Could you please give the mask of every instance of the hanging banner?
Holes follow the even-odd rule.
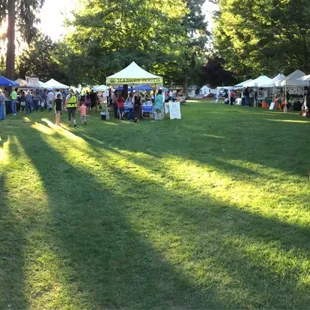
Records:
[[[38,87],[40,86],[39,82],[39,78],[35,77],[27,77],[26,75],[27,86],[30,87]]]
[[[107,84],[112,85],[134,85],[153,84],[162,84],[163,82],[163,78],[159,77],[160,78],[107,78]]]

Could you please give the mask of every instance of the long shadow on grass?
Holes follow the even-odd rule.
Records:
[[[24,290],[24,272],[23,267],[24,263],[23,254],[23,250],[24,240],[22,231],[19,224],[19,220],[17,220],[8,206],[9,198],[7,194],[8,190],[6,183],[7,168],[4,164],[1,168],[1,161],[0,163],[0,167],[3,171],[0,171],[0,309],[26,309],[28,305]],[[0,150],[8,139],[8,136],[1,135],[2,141],[1,140]],[[10,148],[10,152],[14,155],[16,150],[14,148]]]
[[[124,192],[123,197],[130,208],[123,208],[122,213],[134,218],[137,223],[143,218],[145,223],[136,224],[140,231],[153,236],[157,230],[164,235],[171,234],[172,238],[177,235],[182,244],[193,244],[192,257],[185,260],[182,264],[187,260],[193,264],[200,264],[202,269],[210,266],[234,284],[221,286],[221,282],[214,273],[210,275],[207,271],[204,281],[205,294],[203,298],[207,299],[210,293],[210,286],[218,288],[212,293],[228,307],[246,307],[250,305],[254,307],[282,307],[298,305],[303,306],[309,302],[305,287],[299,284],[299,275],[305,271],[301,268],[301,260],[306,260],[309,246],[307,241],[310,237],[308,230],[299,226],[287,224],[274,219],[270,219],[251,213],[239,210],[235,206],[202,195],[193,197],[185,196],[174,190],[164,188],[162,184],[157,184],[152,180],[142,180],[135,178],[132,174],[117,167],[117,160],[111,162],[106,157],[105,162],[111,171],[111,175],[119,176],[119,181],[125,184],[130,184],[137,195],[136,202],[132,197],[131,193]],[[139,165],[143,168],[147,163],[132,156],[128,161]],[[155,173],[160,170],[159,163],[155,164],[155,159],[149,167]],[[293,263],[296,258],[300,261],[295,267],[285,266],[285,262]],[[98,145],[92,150],[93,156],[101,150]],[[167,253],[171,252],[168,241]],[[115,151],[116,159],[119,153]],[[178,251],[182,252],[182,245]],[[195,303],[190,307],[196,307]]]
[[[162,187],[159,189],[159,193],[153,189],[159,186],[151,183],[148,187],[147,180],[143,184],[143,189],[141,193],[145,198],[141,197],[140,209],[131,210],[132,214],[136,212],[136,219],[143,215],[150,228],[153,226],[164,235],[178,236],[182,244],[194,244],[192,256],[189,260],[194,264],[200,262],[201,268],[210,268],[210,264],[224,279],[227,273],[231,284],[221,288],[221,281],[216,280],[216,274],[211,277],[206,274],[204,283],[213,285],[218,281],[218,296],[224,296],[228,294],[229,298],[222,297],[225,301],[231,300],[233,307],[292,307],[297,306],[302,307],[310,303],[306,285],[300,285],[300,276],[306,277],[307,268],[302,267],[304,261],[308,261],[310,230],[299,226],[283,223],[274,219],[269,219],[259,215],[239,210],[234,206],[206,196],[194,197],[187,197],[174,190],[168,190]],[[125,184],[130,183],[137,188],[142,182],[127,174],[122,174],[122,180]],[[114,166],[110,170],[115,174],[121,174],[121,170]],[[147,205],[148,209],[143,208],[143,204]],[[157,198],[161,197],[162,203]]]
[[[151,149],[159,156],[168,156],[172,154],[195,160],[204,164],[214,157],[223,161],[236,160],[252,163],[281,170],[289,174],[305,177],[307,168],[310,164],[308,147],[303,137],[310,133],[308,124],[302,124],[271,122],[265,119],[267,115],[276,119],[298,119],[298,116],[275,113],[258,113],[254,116],[241,110],[239,114],[224,110],[219,110],[219,117],[215,116],[208,120],[208,110],[204,116],[196,115],[197,119],[189,119],[178,122],[166,120],[162,123],[150,124],[139,124],[144,127],[133,127],[129,129],[121,124],[116,128],[110,129],[105,127],[104,132],[99,130],[91,132],[92,136],[99,140],[104,140],[108,145],[133,152],[146,152]]]
[[[152,247],[146,235],[137,233],[129,224],[126,217],[139,200],[140,194],[138,189],[139,183],[134,183],[137,187],[138,196],[134,198],[119,194],[119,184],[114,184],[118,191],[113,191],[110,181],[100,182],[92,174],[87,172],[87,168],[72,165],[50,146],[41,134],[31,134],[34,139],[32,143],[20,141],[26,153],[38,171],[44,183],[56,231],[54,238],[56,246],[60,249],[58,254],[63,266],[63,274],[68,285],[71,289],[71,299],[80,298],[85,308],[144,308],[166,307],[189,308],[226,308],[232,306],[229,301],[221,302],[212,287],[201,287],[190,282],[188,278],[174,268],[165,258],[163,254]],[[33,148],[34,144],[39,149],[39,153],[34,153]],[[125,176],[121,174],[117,180],[121,180]]]

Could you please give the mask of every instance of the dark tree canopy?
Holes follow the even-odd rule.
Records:
[[[215,40],[215,45],[220,56],[225,59],[227,68],[243,76],[256,75],[263,73],[271,76],[280,72],[289,73],[298,68],[308,72],[310,71],[310,41],[309,37],[310,31],[310,1],[306,0],[219,0],[219,13],[216,19],[216,25],[214,34]]]

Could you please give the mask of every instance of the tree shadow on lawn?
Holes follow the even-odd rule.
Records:
[[[211,285],[217,287],[216,295],[225,303],[229,300],[232,307],[303,307],[310,303],[310,297],[307,293],[308,285],[301,285],[301,275],[306,278],[308,273],[310,246],[308,242],[310,236],[310,232],[307,228],[292,224],[285,223],[278,220],[264,217],[257,214],[239,210],[238,207],[204,195],[192,197],[185,196],[177,190],[160,187],[160,194],[154,190],[154,185],[147,186],[147,181],[144,181],[141,193],[142,197],[138,207],[130,211],[134,219],[143,218],[148,225],[141,224],[141,231],[151,234],[147,229],[152,226],[164,236],[171,234],[172,244],[176,235],[181,247],[192,243],[193,252],[190,258],[186,257],[185,262],[197,263],[204,271],[203,277],[205,287]],[[141,181],[125,173],[121,177],[125,183],[136,183],[134,187],[141,186]],[[215,273],[209,272],[212,268],[223,275],[224,281],[229,279],[229,283],[223,284],[217,277]],[[113,174],[122,174],[122,170],[112,165],[110,168]],[[169,253],[172,246],[169,239],[166,246]],[[164,203],[158,201],[158,196],[165,197]]]
[[[0,309],[26,309],[28,304],[24,289],[25,280],[24,271],[24,260],[23,256],[24,236],[20,221],[13,212],[9,203],[10,199],[8,193],[10,190],[6,184],[7,172],[8,167],[0,162],[0,167],[2,171],[0,169],[0,253]],[[1,134],[1,139],[0,152],[3,147],[3,144],[8,141],[8,136]],[[9,147],[8,146],[10,154],[19,155],[16,148],[12,147],[10,142]]]
[[[94,298],[99,306],[121,307],[158,306],[159,299],[163,307],[203,308],[207,306],[216,308],[265,307],[302,307],[309,303],[306,287],[299,283],[301,273],[306,273],[301,265],[306,264],[309,251],[309,231],[305,228],[239,210],[236,206],[205,196],[190,197],[172,189],[167,189],[161,184],[140,180],[130,173],[119,168],[115,164],[103,159],[103,163],[108,166],[111,179],[116,176],[115,191],[111,190],[81,169],[72,166],[75,180],[84,180],[78,184],[78,189],[82,189],[85,183],[92,184],[84,193],[90,198],[87,192],[97,192],[106,207],[94,206],[89,213],[90,203],[81,203],[82,197],[75,193],[69,200],[68,205],[75,205],[76,215],[70,215],[77,227],[64,229],[57,238],[73,262],[74,277],[86,286],[90,296],[94,293]],[[57,162],[64,162],[60,155],[40,138],[40,145],[44,152],[49,152]],[[181,258],[170,259],[174,255],[173,237],[176,237],[180,245],[175,251]],[[44,164],[37,161],[37,167],[44,177]],[[127,184],[131,186],[119,194],[120,184]],[[53,191],[61,194],[61,187],[56,187],[48,196],[53,196]],[[70,234],[70,241],[65,239],[65,230]],[[168,235],[166,244],[157,233],[163,237]],[[54,184],[45,177],[46,184]],[[126,294],[133,296],[129,301]],[[85,239],[86,234],[90,236],[90,240]],[[64,212],[60,207],[56,212]],[[105,248],[97,247],[104,243]],[[195,266],[202,269],[196,272]],[[107,285],[113,292],[107,291]],[[188,245],[192,250],[186,251]],[[141,167],[146,164],[142,160]],[[111,243],[117,244],[110,248]],[[134,160],[139,165],[139,159]],[[108,295],[108,300],[102,297]],[[89,150],[90,154],[95,150]]]
[[[197,308],[226,308],[230,306],[230,301],[220,302],[213,288],[205,288],[193,283],[166,260],[163,254],[152,246],[146,235],[138,234],[128,222],[126,216],[136,204],[139,199],[140,193],[136,199],[125,193],[119,195],[119,189],[113,190],[113,185],[109,180],[100,182],[86,168],[73,166],[59,153],[45,141],[43,134],[32,134],[33,144],[19,140],[27,155],[32,161],[44,183],[55,228],[54,240],[56,247],[60,249],[58,253],[63,265],[63,275],[67,284],[71,289],[71,299],[80,298],[85,308],[154,308],[158,307]],[[124,175],[120,174],[115,180],[120,182]],[[120,183],[114,186],[119,187]]]
[[[219,159],[223,161],[236,160],[281,170],[286,173],[300,177],[305,177],[310,165],[309,148],[302,136],[306,136],[310,129],[308,124],[282,123],[266,121],[266,112],[255,116],[255,124],[251,125],[252,118],[245,118],[241,115],[232,114],[230,118],[214,117],[211,122],[203,121],[183,120],[177,123],[169,120],[154,124],[139,124],[144,127],[129,130],[120,124],[117,131],[106,128],[104,135],[100,130],[88,132],[97,140],[104,141],[105,145],[134,152],[152,153],[162,157],[174,155],[195,160],[203,164],[213,159]],[[274,119],[297,119],[290,115],[277,115]],[[81,135],[77,130],[76,134]],[[257,123],[258,119],[262,123]],[[221,139],[215,137],[223,137]]]

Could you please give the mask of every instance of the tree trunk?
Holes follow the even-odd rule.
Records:
[[[12,80],[14,79],[14,75],[15,71],[14,72],[15,62],[15,20],[16,16],[15,5],[15,0],[9,0],[8,3],[8,26],[7,37],[8,41],[7,48],[6,69],[6,77]]]

